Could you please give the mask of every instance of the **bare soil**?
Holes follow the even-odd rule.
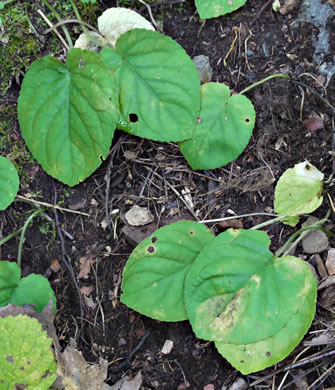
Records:
[[[299,7],[285,16],[272,12],[271,3],[249,0],[243,8],[227,16],[205,21],[200,20],[193,3],[152,6],[154,17],[163,21],[163,32],[177,41],[191,56],[208,55],[213,71],[213,81],[225,83],[237,93],[254,82],[276,73],[288,73],[297,83],[276,79],[255,88],[246,94],[253,103],[257,114],[256,125],[249,145],[237,160],[225,167],[210,171],[192,171],[174,144],[163,144],[137,138],[121,132],[116,133],[110,156],[92,176],[76,187],[70,188],[52,179],[35,162],[24,165],[30,180],[21,187],[20,194],[31,194],[34,199],[54,204],[55,196],[62,207],[85,213],[90,216],[57,211],[61,226],[73,239],[64,236],[65,252],[61,251],[60,238],[52,224],[46,232],[43,218],[35,221],[27,230],[23,254],[23,274],[40,273],[48,276],[58,301],[55,323],[61,345],[65,348],[73,337],[88,362],[98,363],[101,356],[109,361],[108,383],[113,384],[126,374],[133,376],[141,370],[144,389],[180,390],[186,388],[201,390],[209,384],[220,390],[242,377],[250,389],[277,389],[284,375],[283,369],[291,364],[305,347],[303,342],[282,362],[261,372],[244,377],[229,364],[216,350],[214,344],[196,339],[188,322],[164,323],[150,319],[131,310],[120,302],[122,271],[134,246],[123,232],[125,212],[134,204],[149,208],[155,217],[154,223],[132,233],[135,237],[148,235],[161,226],[182,219],[210,219],[237,214],[271,211],[273,207],[273,194],[276,181],[285,169],[307,159],[328,177],[334,173],[334,111],[328,103],[335,104],[335,76],[327,84],[313,58],[312,38],[319,30],[308,22],[299,22]],[[309,387],[334,360],[329,356],[290,371],[282,389],[327,389],[335,386],[334,369],[313,387]],[[31,207],[23,202],[16,202],[0,216],[0,239],[22,226]],[[315,320],[305,340],[311,339],[314,331],[322,332],[334,326],[334,302],[326,309],[318,303]],[[292,232],[291,228],[280,224],[264,229],[271,235],[273,251],[278,249]],[[70,263],[79,287],[92,286],[89,302],[82,296],[82,306],[72,277],[62,260],[64,256]],[[18,239],[12,239],[0,248],[0,257],[5,260],[16,260]],[[324,119],[324,129],[309,132],[302,122],[315,113]],[[324,61],[334,61],[335,27],[333,18],[330,22],[330,54],[325,56]],[[15,106],[20,80],[14,80],[9,99],[2,106]],[[91,259],[92,265],[86,278],[78,278],[84,255]],[[186,187],[190,190],[194,207],[190,212],[179,195]],[[265,216],[244,218],[241,227],[247,228],[266,220]],[[329,352],[329,345],[311,347],[302,357]],[[107,227],[101,224],[106,220],[106,180],[110,185],[108,200],[111,224]],[[161,350],[167,338],[175,343],[172,351],[165,356]],[[322,218],[330,206],[326,198],[323,206],[313,214]],[[238,39],[224,67],[224,61],[235,37],[235,26],[238,30]],[[299,245],[295,254],[313,263],[313,256],[306,255]],[[60,264],[60,271],[52,272],[49,265],[56,259]],[[107,1],[99,3],[100,11],[115,4]],[[215,233],[225,229],[217,224],[209,224]],[[21,138],[17,121],[12,133]],[[334,187],[328,187],[329,195],[335,200]],[[333,229],[333,213],[327,227]],[[148,18],[145,7],[141,14]],[[55,218],[52,208],[47,212]],[[320,255],[325,261],[326,252]]]

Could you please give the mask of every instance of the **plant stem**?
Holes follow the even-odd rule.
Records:
[[[251,214],[246,214],[234,216],[207,220],[199,221],[199,223],[216,223],[218,222],[230,220],[237,219],[245,217],[254,216],[276,216],[276,214],[266,213],[249,213]]]
[[[322,225],[327,221],[329,216],[332,210],[328,210],[328,211],[324,218],[316,223],[307,227],[300,229],[291,236],[283,246],[283,247],[279,249],[276,253],[276,257],[278,257],[282,255],[285,256],[292,251],[292,250],[309,232],[309,230],[314,229],[323,229],[321,225]],[[299,236],[296,240],[294,239],[298,236]],[[293,243],[291,242],[294,241]]]
[[[24,225],[23,225],[21,234],[18,248],[18,252],[17,263],[20,268],[21,266],[21,261],[22,249],[24,238],[25,232],[31,220],[37,215],[44,212],[46,210],[42,209],[41,209],[34,211],[28,218]]]
[[[279,216],[270,220],[254,226],[250,229],[255,230],[257,230],[266,226],[268,226],[272,224],[280,221],[288,217],[288,215],[281,215],[283,216]]]
[[[46,6],[56,18],[60,23],[61,19],[61,18],[55,9],[49,4],[47,0],[42,0],[43,2]],[[64,26],[62,26],[63,31],[67,40],[69,48],[72,49],[73,47],[73,43],[69,33],[66,27]]]
[[[18,235],[22,231],[23,227],[21,227],[21,228],[14,232],[10,234],[4,238],[0,241],[0,246],[1,246],[11,239]]]
[[[282,74],[275,74],[270,76],[269,76],[257,82],[256,82],[244,89],[240,92],[238,93],[241,95],[247,92],[253,88],[262,84],[272,79],[277,78],[284,78],[288,80],[290,80],[290,78],[288,75]]]

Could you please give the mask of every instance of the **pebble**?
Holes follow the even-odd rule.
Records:
[[[329,245],[329,241],[327,236],[324,232],[319,229],[312,229],[309,234],[302,239],[302,245],[305,253],[320,253],[327,249]],[[319,220],[311,215],[302,225],[302,227],[305,227],[313,224]]]
[[[143,226],[153,222],[154,218],[151,212],[146,208],[135,205],[125,214],[125,218],[128,224],[132,226]]]
[[[335,275],[335,248],[330,248],[328,251],[326,263],[325,266],[326,264],[327,271],[329,275]]]

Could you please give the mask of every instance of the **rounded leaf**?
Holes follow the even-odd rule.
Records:
[[[0,307],[6,306],[9,302],[11,296],[14,290],[18,285],[21,275],[21,270],[19,266],[15,262],[11,262],[3,260],[0,260]]]
[[[300,282],[300,290],[297,296],[290,298],[291,302],[287,301],[281,303],[281,310],[285,311],[292,301],[296,300],[296,311],[280,329],[270,337],[261,337],[256,341],[252,343],[246,343],[236,342],[235,338],[228,342],[214,342],[220,353],[236,368],[244,375],[261,370],[274,364],[285,358],[299,343],[309,328],[314,317],[317,291],[317,284],[315,279],[307,265],[301,260],[295,257],[287,256],[276,260],[279,279],[273,281],[278,290],[281,289],[285,290],[293,282],[287,283],[285,279],[294,279],[298,275]],[[284,280],[282,276],[287,272],[291,272]],[[271,300],[271,292],[267,297]],[[273,320],[275,323],[276,319],[274,316]],[[252,295],[249,300],[253,300]]]
[[[11,161],[4,157],[0,156],[0,210],[6,209],[14,200],[19,188],[19,177],[17,171],[15,167],[11,162]]]
[[[46,278],[41,275],[34,274],[30,274],[29,276],[22,278],[19,282],[17,286],[12,293],[9,303],[19,306],[23,306],[25,304],[34,305],[36,311],[41,313],[47,305],[51,297],[53,301],[53,309],[56,313],[56,300],[55,295],[51,287],[49,282]]]
[[[18,115],[23,137],[29,149],[47,173],[66,184],[73,186],[88,177],[102,162],[101,158],[106,158],[110,147],[119,113],[116,86],[109,69],[100,56],[92,52],[79,49],[68,50],[66,65],[51,57],[45,57],[36,61],[32,64],[23,81],[18,104]]]
[[[323,199],[322,192],[324,175],[317,169],[307,161],[294,165],[294,168],[287,169],[280,178],[277,183],[275,190],[274,210],[279,215],[283,215],[296,216],[310,213],[317,209],[322,203]]]
[[[57,367],[51,347],[53,342],[42,329],[42,325],[34,318],[21,315],[16,316],[8,316],[0,319],[0,373],[0,389],[28,388],[33,389],[46,390],[50,388],[54,382],[56,378],[55,374]]]
[[[115,44],[118,38],[124,33],[130,30],[135,28],[151,30],[155,30],[151,23],[139,14],[133,10],[119,7],[111,8],[104,11],[102,15],[98,19],[98,28],[99,30],[110,44],[115,47]]]
[[[205,19],[212,18],[224,15],[232,12],[241,7],[245,4],[247,0],[195,0],[196,7],[198,12],[201,19]]]
[[[192,221],[182,221],[163,227],[155,232],[136,247],[129,259],[124,270],[122,285],[123,293],[120,301],[135,310],[149,317],[163,321],[179,321],[187,319],[184,303],[184,282],[185,276],[191,265],[200,252],[214,237],[211,231],[203,225]]]
[[[265,232],[253,230],[239,230],[229,229],[219,235],[203,249],[192,265],[185,279],[185,305],[190,322],[197,337],[207,340],[220,341],[227,341],[234,337],[240,337],[250,342],[266,332],[270,325],[264,319],[261,324],[253,329],[252,320],[255,316],[253,311],[257,310],[255,321],[259,320],[259,311],[263,309],[263,302],[260,307],[256,298],[262,299],[262,295],[255,297],[253,301],[249,303],[247,294],[250,288],[257,290],[260,277],[259,272],[273,262],[273,255],[269,250],[270,240]],[[243,320],[243,312],[248,304],[252,314],[249,322],[243,321],[238,324],[243,330],[237,331],[237,321]],[[264,305],[264,310],[269,310],[266,316],[271,323],[270,317],[276,315],[275,306],[271,309]],[[272,299],[277,299],[275,292]]]
[[[234,95],[230,96],[230,88],[224,84],[216,83],[209,83],[201,86],[201,107],[197,123],[194,130],[192,138],[179,144],[180,149],[192,169],[214,169],[225,165],[237,158],[243,151],[249,142],[255,122],[255,111],[252,104],[248,98],[242,95]]]
[[[119,99],[121,116],[126,122],[123,128],[127,128],[130,133],[145,138],[161,141],[180,141],[191,138],[200,106],[200,81],[198,73],[194,64],[183,48],[170,38],[156,32],[142,29],[134,29],[122,35],[116,43],[116,50],[122,60],[122,64],[119,75]],[[110,49],[105,47],[100,53],[107,63]],[[115,66],[115,61],[112,61],[112,66]]]

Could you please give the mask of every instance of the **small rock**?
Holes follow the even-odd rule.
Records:
[[[169,340],[166,340],[162,349],[161,352],[162,353],[166,355],[170,353],[172,349],[174,344],[173,345],[173,341]]]
[[[209,384],[205,386],[204,386],[203,390],[215,390],[215,388],[213,384]]]
[[[327,271],[329,275],[335,275],[335,248],[330,248],[328,252],[326,263],[326,265]]]
[[[198,55],[200,56],[194,56],[192,60],[198,71],[201,82],[204,83],[210,82],[212,78],[212,69],[209,62],[209,58],[208,57],[203,55]]]
[[[309,234],[302,239],[302,245],[305,253],[318,253],[322,252],[328,248],[329,242],[327,235],[322,231],[319,229],[312,229]],[[302,224],[302,227],[306,227],[311,225],[317,222],[318,220],[317,218],[310,216],[307,220],[307,221]]]
[[[248,388],[248,385],[246,381],[242,378],[237,378],[231,386],[230,386],[228,390],[244,390]]]
[[[153,222],[154,218],[151,212],[146,208],[135,205],[125,214],[125,217],[128,224],[132,226],[143,226],[152,222]]]

